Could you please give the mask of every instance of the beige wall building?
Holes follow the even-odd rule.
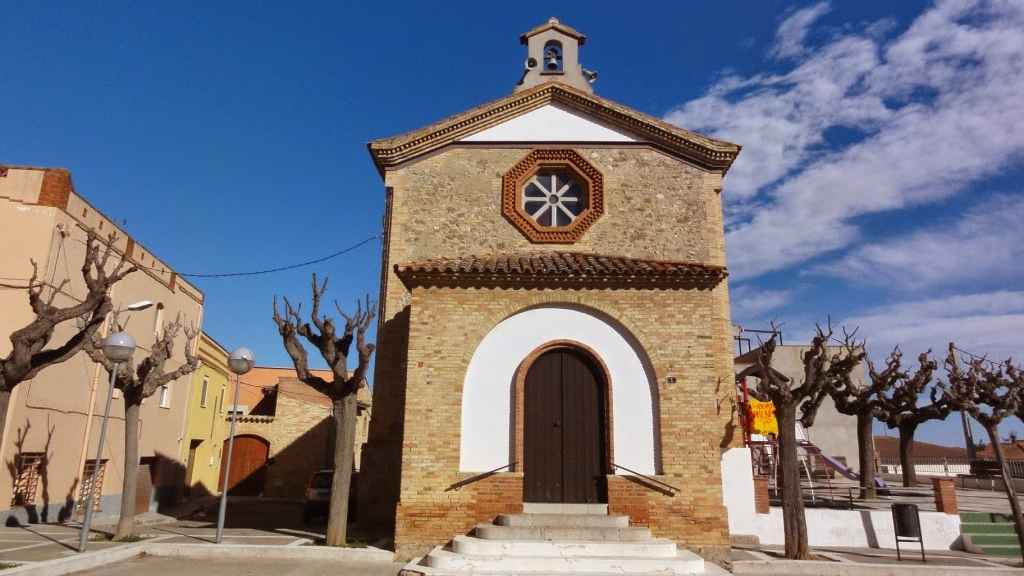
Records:
[[[0,166],[0,274],[7,285],[26,285],[32,273],[30,259],[38,262],[40,278],[52,284],[70,281],[57,301],[73,299],[86,293],[80,270],[85,250],[86,229],[95,229],[101,237],[117,231],[116,251],[143,268],[114,285],[111,295],[116,307],[147,299],[158,304],[131,316],[126,328],[138,342],[137,360],[145,356],[161,323],[179,315],[199,327],[203,317],[203,294],[74,191],[69,172],[59,169]],[[0,485],[0,501],[24,521],[27,514],[49,522],[68,517],[80,496],[83,470],[93,469],[100,424],[108,388],[107,374],[82,353],[65,362],[47,369],[14,389],[0,446],[0,456],[11,473]],[[141,456],[144,463],[152,465],[151,477],[141,481],[145,491],[137,509],[153,507],[158,498],[171,498],[185,475],[181,457],[190,377],[184,377],[145,401],[141,414]],[[123,402],[116,393],[100,474],[102,481],[101,513],[118,513],[122,480],[123,454]],[[0,295],[0,354],[8,354],[11,345],[6,336],[33,319],[24,289],[3,288]],[[169,369],[184,361],[185,335],[179,335]],[[63,342],[74,330],[73,322],[59,325],[52,342]],[[150,480],[157,490],[147,490]]]
[[[734,386],[722,208],[722,178],[740,147],[692,133],[590,93],[589,76],[577,60],[583,35],[553,20],[523,35],[528,57],[524,78],[512,94],[412,132],[370,143],[370,151],[385,183],[387,203],[373,417],[363,470],[363,521],[394,531],[399,556],[412,557],[501,514],[520,512],[526,504],[600,504],[686,547],[717,555],[728,549],[729,533],[720,466],[723,452],[743,441],[732,433],[728,405]],[[658,491],[644,477],[676,487],[679,491]]]

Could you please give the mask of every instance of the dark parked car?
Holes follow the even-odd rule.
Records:
[[[333,475],[333,470],[329,469],[323,469],[313,474],[306,491],[306,499],[303,514],[303,520],[307,525],[317,518],[326,518],[329,510],[329,504],[330,500]]]

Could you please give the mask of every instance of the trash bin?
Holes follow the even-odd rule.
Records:
[[[891,506],[898,561],[901,560],[900,542],[915,542],[919,543],[922,557],[922,562],[926,562],[920,523],[919,509],[916,504],[906,503],[895,503]]]

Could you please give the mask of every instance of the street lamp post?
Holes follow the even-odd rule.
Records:
[[[253,352],[247,348],[241,347],[231,353],[228,360],[229,369],[235,374],[235,389],[234,398],[230,415],[230,423],[226,459],[222,464],[224,468],[224,475],[222,483],[216,534],[216,540],[218,544],[222,542],[227,503],[228,485],[231,469],[231,461],[237,416],[236,411],[239,395],[240,377],[251,370],[255,361]]]
[[[79,552],[85,552],[93,515],[93,501],[96,481],[103,452],[116,378],[120,365],[130,359],[136,347],[134,339],[125,331],[112,333],[104,340],[102,350],[105,357],[114,363],[110,375],[110,380],[104,415],[101,424],[99,439],[93,473],[85,499],[85,514],[79,540]]]

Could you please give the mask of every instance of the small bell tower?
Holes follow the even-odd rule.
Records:
[[[589,93],[594,92],[591,85],[597,78],[597,73],[583,69],[579,61],[579,48],[585,43],[586,37],[575,29],[563,24],[556,18],[552,17],[545,23],[521,35],[520,40],[522,44],[527,46],[527,57],[524,64],[524,72],[515,90],[523,90],[546,82],[555,81],[567,84]]]

